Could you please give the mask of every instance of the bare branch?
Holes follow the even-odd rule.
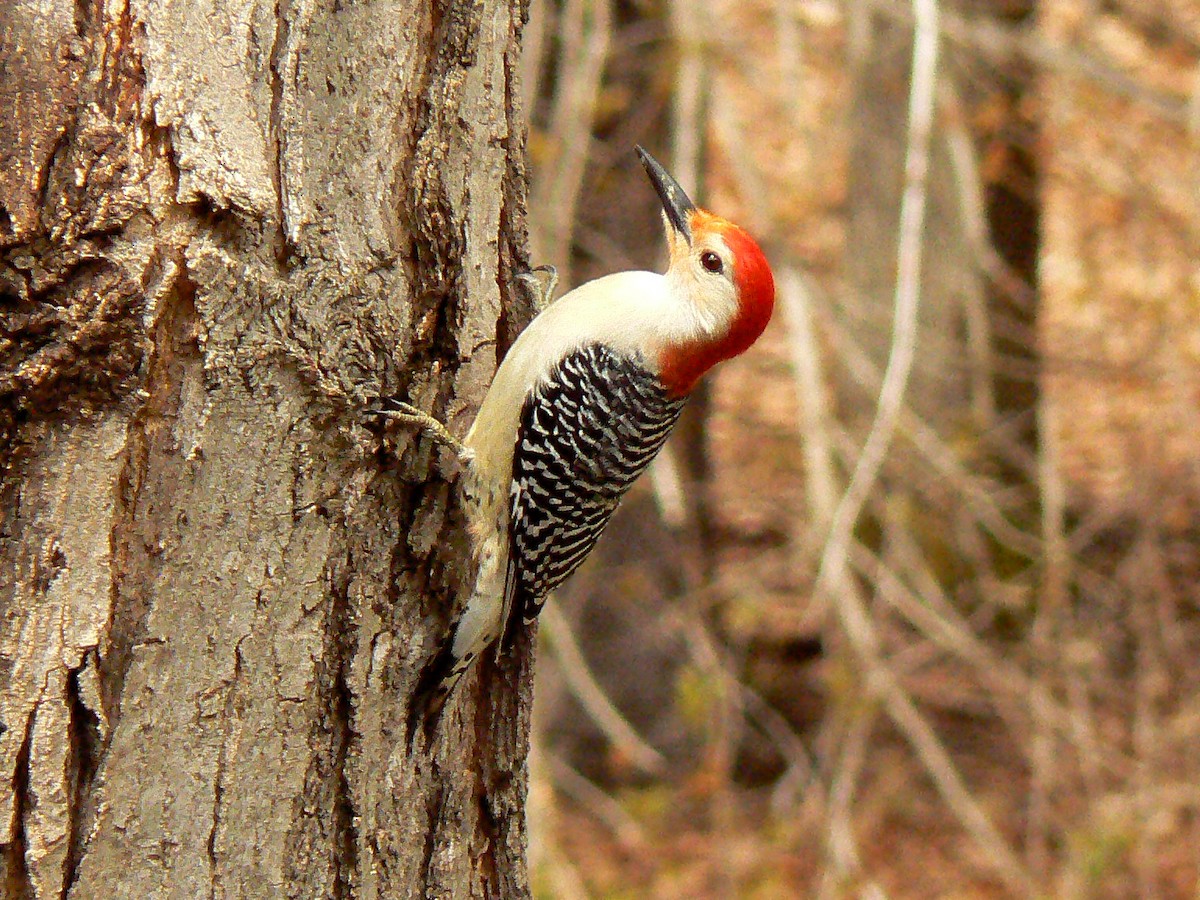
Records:
[[[641,770],[650,774],[662,774],[665,770],[665,758],[643,739],[614,706],[591,672],[575,639],[569,624],[551,597],[541,612],[541,634],[546,638],[551,653],[558,664],[567,687],[607,738]]]
[[[570,249],[577,208],[590,149],[594,112],[608,55],[612,28],[611,0],[567,0],[560,14],[559,38],[562,46],[556,92],[547,128],[549,159],[540,168],[530,196],[531,241],[535,259],[557,265],[565,286],[570,283]]]

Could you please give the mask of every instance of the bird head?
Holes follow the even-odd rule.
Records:
[[[639,146],[635,148],[661,202],[670,258],[666,277],[674,290],[684,297],[695,326],[692,333],[681,343],[667,347],[659,361],[661,381],[675,395],[688,394],[702,375],[715,364],[744,352],[763,332],[773,312],[775,291],[773,275],[761,248],[742,228],[719,216],[695,206],[680,186],[650,154]]]

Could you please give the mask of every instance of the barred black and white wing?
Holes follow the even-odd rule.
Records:
[[[531,622],[539,613],[547,594],[565,580],[588,555],[628,489],[662,447],[681,412],[686,399],[669,397],[655,376],[639,361],[598,343],[579,348],[560,362],[543,384],[528,397],[522,410],[513,457],[511,492],[510,553],[505,602],[511,616],[505,632],[510,636],[517,621]]]

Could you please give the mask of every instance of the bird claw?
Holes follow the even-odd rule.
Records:
[[[538,314],[553,302],[553,296],[558,280],[558,274],[555,266],[547,264],[538,266],[528,271],[518,273],[515,277],[526,284],[534,301]],[[546,278],[544,287],[538,274],[544,274]]]
[[[407,403],[391,398],[386,398],[380,402],[387,404],[386,407],[365,410],[368,414],[380,416],[415,427],[439,444],[449,447],[462,459],[470,455],[466,447],[452,435],[443,423],[429,414]]]

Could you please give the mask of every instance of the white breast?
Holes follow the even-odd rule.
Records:
[[[511,477],[511,458],[522,405],[533,386],[543,380],[560,360],[580,346],[591,343],[603,343],[618,351],[640,355],[651,372],[656,369],[658,356],[665,347],[684,343],[701,333],[705,324],[697,320],[694,309],[666,276],[641,270],[613,274],[585,283],[549,306],[520,334],[498,371],[464,443],[473,451],[480,476],[506,485]]]

